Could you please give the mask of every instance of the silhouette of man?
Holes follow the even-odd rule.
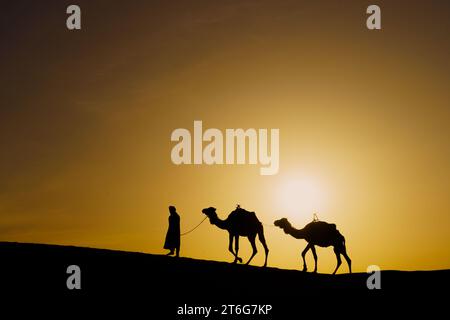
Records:
[[[180,245],[180,217],[176,211],[176,208],[173,206],[169,206],[169,213],[170,213],[168,221],[169,221],[169,225],[164,244],[164,249],[168,249],[171,251],[166,255],[173,255],[176,251],[176,257],[180,256],[179,255]]]

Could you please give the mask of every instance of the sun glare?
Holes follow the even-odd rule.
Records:
[[[327,199],[324,187],[318,180],[312,178],[302,177],[297,178],[292,178],[284,179],[278,189],[278,194],[277,198],[278,202],[277,207],[284,211],[280,212],[280,214],[291,219],[303,222],[306,219],[312,219],[314,213],[319,213],[325,210],[326,202]]]

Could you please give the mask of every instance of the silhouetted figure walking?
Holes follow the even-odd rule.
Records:
[[[164,244],[164,249],[168,249],[171,251],[166,255],[173,255],[176,251],[176,257],[180,256],[179,255],[180,245],[180,217],[176,211],[176,208],[173,206],[169,206],[169,213],[170,211],[169,220],[169,225]]]

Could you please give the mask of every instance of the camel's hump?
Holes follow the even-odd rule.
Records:
[[[328,223],[323,221],[313,221],[306,225],[305,228],[323,228],[332,229],[336,230],[336,224],[332,223]]]
[[[258,220],[255,212],[251,211],[248,211],[242,208],[237,208],[237,209],[233,211],[229,214],[228,219],[236,219],[247,218],[254,219]]]
[[[230,213],[235,214],[246,214],[255,215],[255,212],[246,210],[242,208],[240,208],[240,207],[236,209],[232,212]]]

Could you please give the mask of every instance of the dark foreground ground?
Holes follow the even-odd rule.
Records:
[[[44,313],[63,307],[66,311],[111,313],[120,312],[137,312],[143,319],[205,319],[205,315],[178,315],[180,306],[185,313],[190,307],[209,306],[212,310],[208,318],[229,319],[276,319],[301,318],[309,314],[321,318],[326,315],[333,315],[344,318],[352,314],[362,318],[377,316],[389,317],[395,314],[404,316],[424,312],[428,314],[448,314],[446,309],[449,302],[450,270],[406,272],[400,271],[381,271],[381,290],[368,290],[366,283],[369,274],[363,273],[334,275],[304,273],[299,271],[238,265],[228,263],[137,253],[74,247],[0,242],[0,292],[2,307],[20,305],[15,312],[28,311],[35,302]],[[68,290],[66,284],[68,276],[66,272],[68,265],[78,265],[81,270],[81,290]],[[272,305],[268,315],[252,306],[245,311],[257,314],[230,314],[234,307],[222,305]]]

